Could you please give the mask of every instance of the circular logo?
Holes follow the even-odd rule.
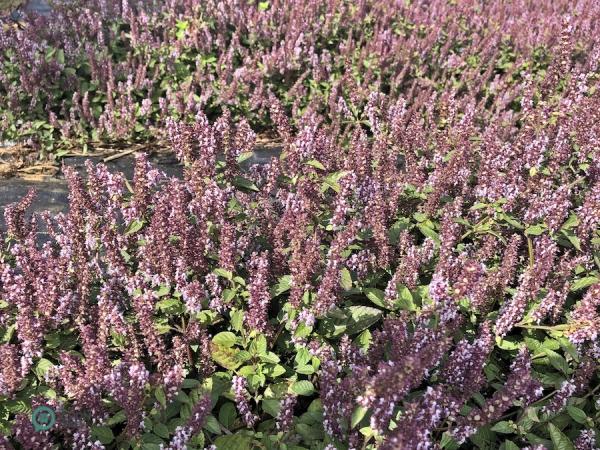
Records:
[[[33,410],[32,414],[31,421],[36,432],[49,430],[54,425],[56,421],[56,417],[55,413],[53,409],[47,406],[39,406]]]

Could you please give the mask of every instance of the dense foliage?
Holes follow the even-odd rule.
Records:
[[[57,5],[57,21],[31,16],[22,28],[4,27],[1,37],[0,85],[3,133],[12,139],[27,136],[45,148],[74,139],[146,139],[165,135],[184,166],[184,179],[167,178],[139,154],[133,181],[88,163],[86,177],[64,168],[71,194],[68,214],[27,216],[34,192],[7,209],[0,251],[0,423],[0,446],[28,449],[57,448],[377,449],[474,448],[595,449],[600,421],[600,144],[599,42],[594,41],[600,17],[598,2],[482,2],[302,1],[287,2],[85,2]],[[274,129],[282,143],[283,153],[265,165],[242,169],[255,144],[256,132]],[[50,431],[35,431],[30,420],[31,409],[44,403],[58,411],[58,422]],[[37,232],[44,227],[51,237],[41,243]]]

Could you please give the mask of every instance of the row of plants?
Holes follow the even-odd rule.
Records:
[[[397,161],[406,110],[382,97],[371,111],[371,139],[360,121],[344,130],[320,123],[316,111],[304,116],[297,131],[273,108],[285,145],[283,155],[243,173],[239,164],[249,156],[255,136],[247,122],[235,123],[226,115],[213,124],[201,116],[195,124],[170,123],[171,142],[185,166],[185,179],[166,178],[138,155],[133,183],[90,162],[86,179],[65,168],[70,190],[69,213],[26,217],[34,192],[4,212],[8,230],[2,251],[0,316],[3,366],[0,370],[2,428],[20,448],[51,448],[53,443],[81,448],[203,448],[413,448],[475,446],[482,448],[594,448],[598,418],[599,232],[600,208],[597,147],[585,140],[589,133],[569,123],[597,113],[595,94],[568,103],[574,110],[533,130],[546,106],[533,105],[514,141],[512,155],[493,146],[494,135],[472,140],[473,115],[461,114],[458,100],[439,101],[430,121],[412,122],[426,141],[403,149],[404,162]],[[34,432],[28,413],[38,404],[48,404],[69,419],[48,432]],[[555,141],[566,129],[571,139],[566,152],[543,152],[529,144],[533,132]],[[52,239],[40,244],[36,232],[43,223]]]
[[[200,110],[213,121],[227,109],[234,117],[247,119],[256,131],[269,133],[273,124],[268,114],[272,95],[279,99],[287,111],[300,116],[310,103],[316,103],[327,121],[330,109],[347,109],[354,117],[362,110],[372,92],[379,92],[414,103],[449,90],[489,106],[493,103],[503,110],[518,110],[519,87],[527,76],[543,76],[563,30],[571,26],[569,34],[571,56],[590,65],[598,18],[597,6],[594,1],[570,2],[469,2],[437,1],[430,7],[415,1],[304,1],[158,2],[151,0],[129,0],[117,2],[81,0],[54,0],[51,16],[27,14],[18,27],[7,17],[0,21],[0,139],[36,147],[42,158],[58,158],[74,146],[86,149],[101,142],[161,140],[167,119],[192,120]],[[481,118],[488,124],[498,114],[490,112]],[[339,104],[340,94],[347,104]]]

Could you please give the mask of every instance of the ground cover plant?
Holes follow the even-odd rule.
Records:
[[[0,447],[21,449],[82,448],[340,449],[513,448],[598,449],[600,414],[600,226],[600,96],[598,90],[600,43],[594,40],[600,9],[594,2],[244,2],[82,3],[56,5],[59,21],[31,16],[22,28],[3,27],[0,87],[5,138],[27,138],[45,152],[74,141],[165,138],[184,166],[183,179],[168,178],[138,154],[133,181],[88,162],[86,176],[64,168],[71,195],[68,213],[27,215],[35,191],[3,212],[7,228],[0,240]],[[284,149],[267,164],[244,168],[260,131],[275,134]],[[32,410],[46,404],[58,414],[52,429],[36,432],[31,421]],[[50,237],[42,242],[36,232],[46,228]]]

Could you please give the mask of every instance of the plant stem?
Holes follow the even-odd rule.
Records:
[[[534,259],[534,255],[533,244],[532,240],[530,236],[527,236],[528,249],[529,259],[529,263],[530,267],[533,267],[535,261]]]
[[[537,329],[542,330],[557,331],[566,330],[571,328],[571,326],[567,324],[563,324],[552,326],[536,325],[534,325],[519,323],[515,325],[515,327],[527,329]]]

